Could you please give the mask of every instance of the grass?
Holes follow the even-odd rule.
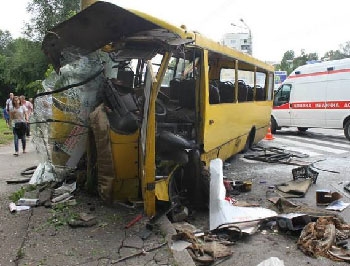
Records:
[[[13,137],[12,130],[6,125],[6,121],[2,118],[0,118],[0,144],[8,144],[12,142],[13,141]]]
[[[36,185],[30,185],[32,184],[25,186],[23,186],[18,190],[12,193],[9,197],[9,198],[12,202],[16,202],[25,195],[25,191],[26,192],[34,191],[37,187]]]

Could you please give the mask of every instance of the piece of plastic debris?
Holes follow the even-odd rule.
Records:
[[[283,260],[278,259],[280,258],[275,257],[271,257],[268,259],[263,261],[256,266],[283,266],[285,265]]]
[[[274,211],[269,209],[258,207],[242,207],[234,206],[229,202],[225,200],[226,192],[223,182],[223,164],[221,159],[215,159],[210,162],[210,177],[211,175],[210,186],[209,223],[210,230],[213,230],[224,224],[230,224],[259,220],[263,219],[277,216],[277,213]]]
[[[67,192],[63,194],[52,199],[51,201],[54,203],[62,201],[71,196],[70,193]]]
[[[19,211],[28,210],[32,207],[28,206],[18,206],[14,203],[12,201],[9,205],[9,209],[11,213],[14,213]]]
[[[17,206],[32,206],[32,207],[40,205],[39,204],[39,199],[22,198],[21,198],[20,198],[17,203]]]
[[[142,219],[143,215],[142,217],[142,214],[140,214],[137,216],[126,225],[125,228],[127,229],[134,225],[135,223]]]

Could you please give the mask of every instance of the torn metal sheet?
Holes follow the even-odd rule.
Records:
[[[311,223],[311,217],[305,214],[301,213],[289,213],[287,214],[283,214],[278,216],[277,219],[278,226],[282,229],[295,230],[302,230],[306,224],[307,225],[310,221]]]
[[[337,201],[334,201],[327,206],[326,209],[329,210],[342,211],[350,205],[350,203],[346,203],[340,200],[335,200]]]
[[[274,211],[269,209],[258,207],[240,207],[234,206],[225,200],[225,196],[226,192],[223,182],[223,163],[221,159],[215,159],[210,162],[210,173],[211,177],[210,186],[210,207],[209,214],[210,222],[209,224],[210,230],[213,230],[224,224],[230,224],[237,223],[260,220],[277,216],[277,213]]]
[[[74,16],[68,20],[63,22],[51,29],[44,38],[42,45],[42,49],[53,65],[57,73],[61,66],[70,61],[66,57],[62,56],[62,52],[67,51],[74,51],[74,49],[79,48],[79,52],[83,55],[85,55],[115,41],[125,40],[134,41],[144,41],[157,43],[161,42],[172,45],[179,45],[185,43],[192,42],[194,38],[184,29],[172,26],[166,22],[158,19],[156,23],[150,20],[154,20],[145,14],[134,10],[128,10],[108,2],[98,1]]]

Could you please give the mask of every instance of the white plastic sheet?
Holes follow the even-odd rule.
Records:
[[[41,184],[47,182],[55,181],[56,180],[52,167],[51,163],[47,162],[45,162],[39,164],[33,174],[29,182],[29,184]]]
[[[210,162],[210,174],[211,178],[210,185],[210,204],[209,223],[210,230],[213,230],[224,224],[232,224],[240,222],[246,222],[264,219],[277,216],[277,213],[274,211],[269,209],[258,207],[243,207],[233,206],[232,204],[225,200],[225,196],[226,192],[223,182],[223,163],[221,159],[215,159]]]
[[[268,259],[263,261],[256,266],[283,266],[285,265],[283,260],[278,259],[280,258],[275,257],[271,257]]]

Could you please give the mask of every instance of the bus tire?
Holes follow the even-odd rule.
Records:
[[[347,139],[350,140],[350,120],[349,120],[345,123],[344,130],[344,134]]]
[[[255,131],[252,131],[255,129],[251,130],[248,136],[244,147],[242,151],[240,152],[242,153],[246,153],[248,150],[252,148],[253,143],[255,136]]]
[[[272,116],[271,119],[271,126],[270,124],[271,133],[274,134],[276,133],[278,126],[276,121]]]
[[[309,128],[303,127],[299,127],[297,128],[299,132],[306,132],[308,129]]]

